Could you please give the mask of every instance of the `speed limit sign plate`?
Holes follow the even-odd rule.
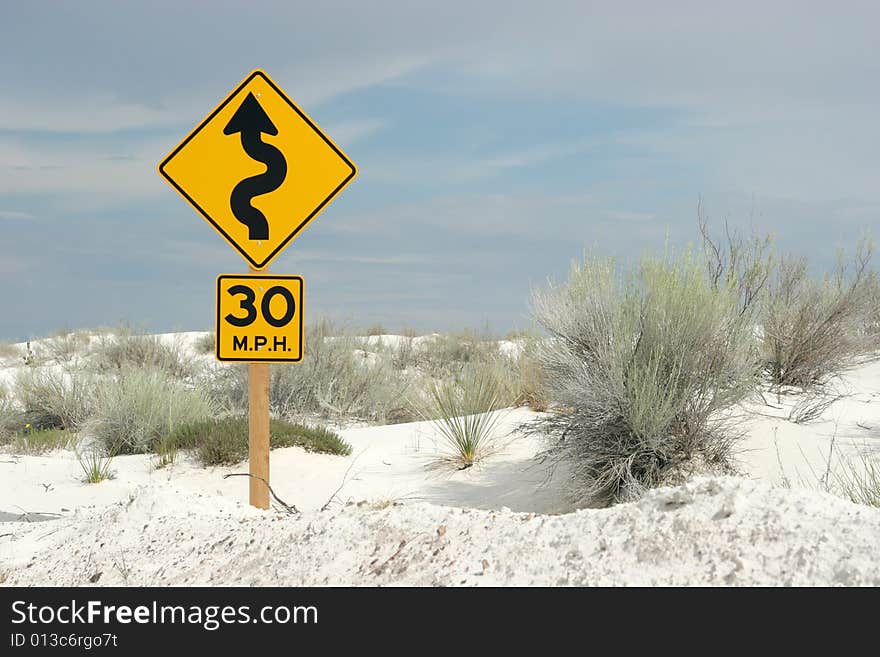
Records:
[[[293,275],[223,274],[217,278],[217,313],[215,353],[218,361],[263,362],[299,362],[303,355],[303,308],[304,282],[302,277]]]

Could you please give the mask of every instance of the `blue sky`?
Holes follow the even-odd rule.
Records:
[[[876,36],[880,10],[873,2],[614,2],[117,2],[75,2],[4,3],[0,35],[0,271],[3,282],[0,339],[25,339],[61,329],[128,323],[153,330],[211,329],[215,275],[245,270],[245,263],[156,173],[156,163],[253,68],[264,68],[334,139],[359,166],[359,177],[272,265],[273,271],[306,276],[308,317],[323,315],[357,326],[381,323],[390,329],[520,328],[528,326],[529,289],[559,275],[587,248],[624,257],[695,239],[698,198],[717,230],[724,224],[773,233],[781,249],[807,255],[820,269],[880,222],[880,44]]]

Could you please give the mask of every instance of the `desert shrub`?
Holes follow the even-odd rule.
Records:
[[[110,455],[151,452],[155,450],[157,443],[179,426],[213,416],[217,410],[207,389],[201,384],[189,385],[171,377],[166,373],[158,370],[124,369],[117,375],[103,379],[98,387],[96,414],[87,427]]]
[[[443,450],[440,462],[452,463],[461,469],[468,468],[491,452],[493,433],[501,416],[494,411],[504,406],[501,400],[501,386],[498,379],[488,369],[467,369],[458,379],[438,383],[432,382],[429,387],[429,400],[424,412],[424,417],[431,420],[443,443]]]
[[[414,336],[401,336],[396,344],[392,344],[382,348],[380,352],[387,356],[390,360],[392,367],[398,371],[405,371],[416,366],[416,344],[414,340]]]
[[[864,323],[871,307],[868,265],[871,255],[870,245],[863,243],[850,263],[841,262],[835,274],[819,280],[809,277],[805,259],[784,258],[770,281],[762,318],[762,335],[763,355],[771,380],[777,387],[792,386],[806,388],[823,384],[850,364],[855,356],[871,349],[865,342]]]
[[[124,369],[139,368],[158,370],[178,379],[190,379],[196,374],[196,366],[193,360],[177,342],[170,344],[158,336],[137,334],[128,329],[122,329],[118,332],[103,335],[91,348],[91,361],[92,367],[102,373],[119,372]]]
[[[706,258],[707,271],[713,287],[723,286],[734,289],[738,292],[741,312],[754,312],[763,300],[768,282],[774,270],[776,258],[772,248],[772,236],[753,233],[747,237],[725,224],[724,239],[713,238],[710,233],[706,219],[700,205],[698,212],[703,253]]]
[[[387,335],[388,333],[385,327],[381,324],[373,324],[366,330],[366,334],[368,337],[373,336]]]
[[[79,369],[55,366],[28,368],[19,372],[15,380],[15,394],[23,409],[23,421],[35,428],[47,428],[62,427],[69,430],[77,430],[92,416],[95,410],[94,396],[97,383],[95,377]]]
[[[865,289],[866,302],[864,308],[864,317],[862,323],[867,349],[876,350],[880,349],[880,276],[876,271],[872,271],[866,278]]]
[[[90,337],[88,333],[83,331],[65,331],[58,334],[41,342],[38,347],[44,359],[50,361],[63,364],[70,363],[78,356],[85,353],[90,343]]]
[[[8,443],[14,433],[20,429],[21,425],[21,413],[17,407],[9,390],[4,384],[0,383],[0,445]]]
[[[179,426],[171,435],[169,442],[181,449],[194,449],[199,460],[204,465],[229,465],[241,462],[248,457],[248,419],[241,417],[225,417],[208,419]],[[307,451],[343,455],[351,454],[351,448],[338,434],[321,427],[312,427],[273,419],[270,423],[270,448],[277,448],[299,446]]]
[[[539,355],[551,399],[558,408],[535,426],[553,439],[547,456],[569,462],[571,490],[576,504],[605,504],[636,497],[645,489],[680,481],[695,470],[729,471],[732,446],[736,437],[720,413],[755,390],[757,370],[752,327],[754,304],[742,305],[742,290],[735,282],[707,275],[705,262],[688,252],[679,256],[647,257],[623,274],[612,260],[587,256],[583,262],[572,265],[567,282],[534,292],[532,302],[535,317],[551,336],[540,344]]]
[[[194,343],[194,348],[197,354],[210,354],[214,353],[215,345],[215,332],[208,332],[196,339]]]
[[[58,449],[76,448],[77,442],[77,434],[63,429],[27,429],[15,435],[12,441],[12,449],[13,453],[30,454],[41,454]]]
[[[528,334],[515,340],[518,347],[514,352],[497,357],[490,362],[495,371],[501,387],[501,397],[505,406],[528,406],[531,410],[541,412],[546,411],[549,405],[546,389],[545,375],[539,357],[539,348],[542,340],[533,334]]]
[[[355,418],[371,421],[382,421],[397,409],[404,405],[404,394],[407,384],[406,378],[394,370],[389,360],[371,351],[365,350],[362,340],[348,336],[323,336],[319,326],[308,329],[303,361],[299,363],[273,365],[270,369],[270,409],[274,415],[290,418],[314,415],[337,418]],[[210,383],[227,411],[233,414],[241,414],[247,410],[247,366],[217,369],[211,376]]]
[[[418,352],[419,364],[427,373],[436,378],[443,378],[447,376],[459,374],[468,364],[492,359],[499,355],[498,341],[479,336],[472,330],[465,331],[433,336],[420,342]]]

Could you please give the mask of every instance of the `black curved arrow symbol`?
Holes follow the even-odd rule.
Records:
[[[277,190],[284,181],[287,173],[287,163],[281,151],[274,146],[262,141],[262,133],[277,135],[278,131],[252,93],[249,93],[224,129],[224,134],[229,135],[240,133],[242,147],[249,157],[265,164],[268,168],[264,173],[244,179],[236,185],[231,194],[230,205],[233,214],[239,222],[249,227],[249,240],[264,240],[269,238],[268,221],[261,211],[251,205],[251,198]]]

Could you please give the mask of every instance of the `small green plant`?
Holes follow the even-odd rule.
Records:
[[[248,455],[248,420],[242,417],[226,417],[209,419],[183,425],[177,428],[169,438],[169,442],[179,449],[194,449],[198,460],[204,465],[231,465],[245,460]],[[297,446],[311,452],[347,455],[351,453],[351,448],[338,434],[321,427],[311,427],[279,420],[272,420],[270,424],[270,449]]]
[[[156,443],[155,450],[157,458],[155,464],[156,469],[161,469],[174,464],[176,462],[179,450],[177,444],[173,438],[169,436],[165,436]]]
[[[90,483],[95,484],[115,477],[115,473],[111,469],[112,459],[112,455],[108,455],[102,452],[97,446],[93,445],[88,449],[82,452],[77,452],[77,460],[83,472],[85,483]]]
[[[461,469],[468,468],[491,452],[493,433],[501,416],[492,412],[500,407],[500,388],[498,380],[483,370],[470,370],[461,378],[450,382],[436,383],[432,382],[429,387],[429,400],[424,419],[432,419],[432,424],[441,437],[445,448],[440,461],[457,465]]]
[[[61,429],[31,430],[27,425],[23,432],[16,434],[12,442],[12,452],[23,454],[41,454],[59,449],[75,448],[79,439],[75,433]]]

